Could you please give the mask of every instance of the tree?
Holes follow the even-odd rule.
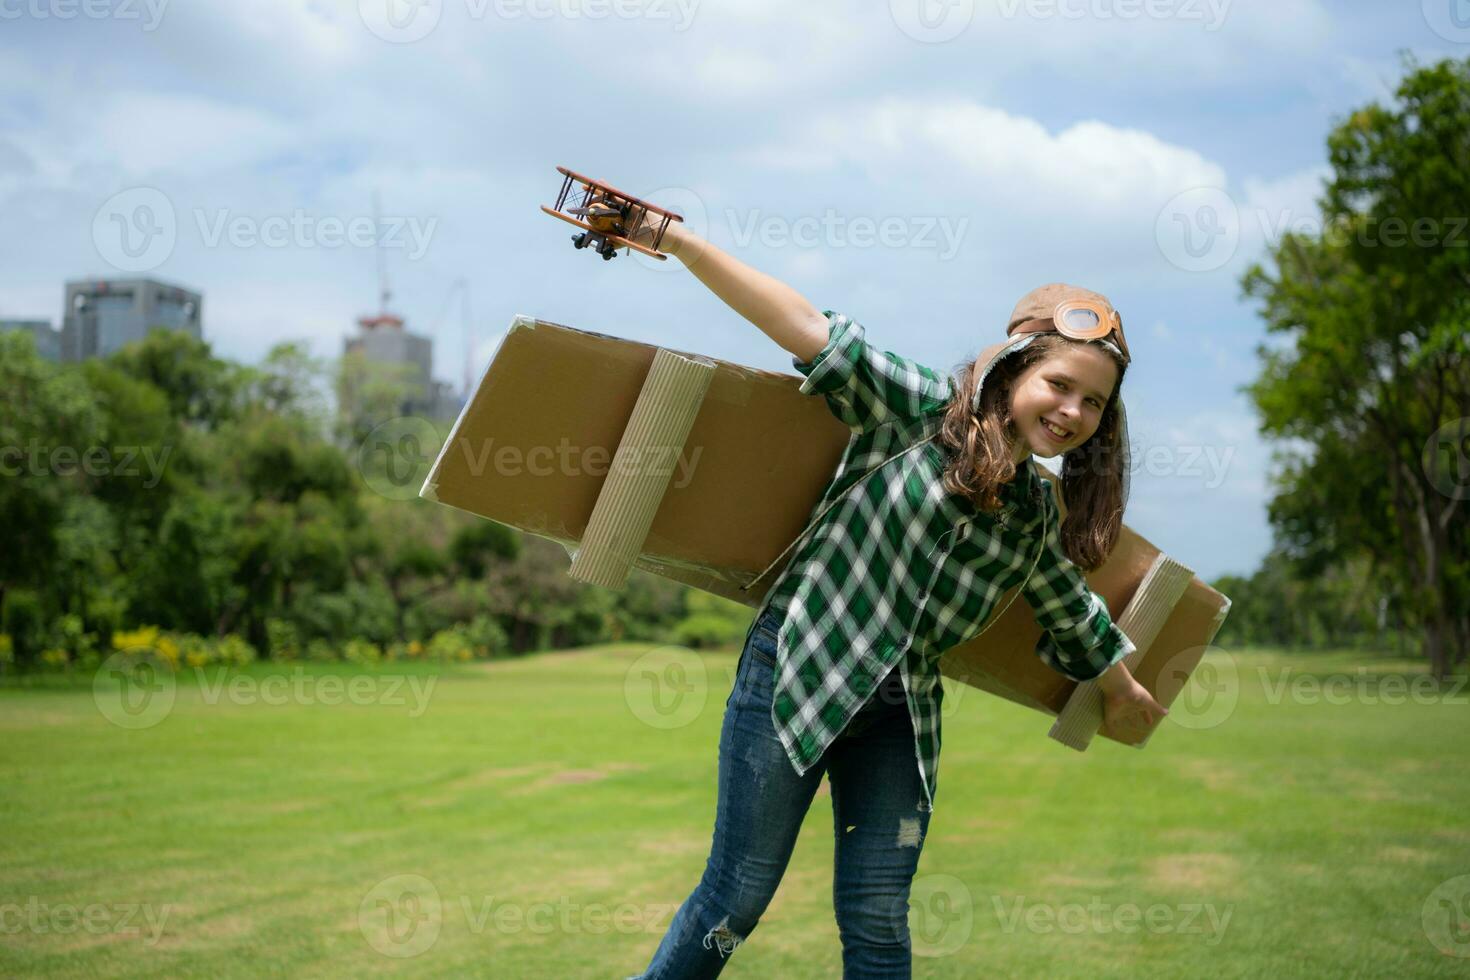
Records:
[[[1279,349],[1258,348],[1263,373],[1247,390],[1259,410],[1264,435],[1304,443],[1308,452],[1286,453],[1270,515],[1289,557],[1303,574],[1358,554],[1369,554],[1382,581],[1398,582],[1405,612],[1424,629],[1424,651],[1437,678],[1470,653],[1464,619],[1470,536],[1462,494],[1445,491],[1442,464],[1426,457],[1426,444],[1470,415],[1470,249],[1463,217],[1470,214],[1470,62],[1445,61],[1422,70],[1408,60],[1394,108],[1371,104],[1335,126],[1328,141],[1333,176],[1321,201],[1323,231],[1286,234],[1271,253],[1272,272],[1254,264],[1241,279],[1245,294],[1262,300],[1267,330],[1290,341]]]

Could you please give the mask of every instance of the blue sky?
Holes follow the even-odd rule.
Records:
[[[1016,298],[1041,282],[1070,281],[1108,294],[1123,314],[1135,360],[1125,384],[1136,461],[1127,524],[1206,577],[1252,570],[1271,544],[1265,512],[1272,456],[1238,387],[1252,379],[1263,328],[1237,283],[1281,228],[1313,227],[1329,128],[1355,106],[1391,100],[1405,50],[1424,62],[1470,55],[1470,13],[1464,0],[1332,4],[1310,0],[952,0],[790,4],[773,0],[253,0],[247,4],[192,0],[0,0],[0,215],[7,250],[0,268],[0,316],[59,316],[64,278],[141,272],[203,290],[206,337],[221,355],[253,362],[278,340],[304,339],[319,356],[336,356],[357,315],[377,307],[371,193],[380,191],[394,309],[436,339],[436,375],[456,383],[466,372],[461,307],[448,303],[456,281],[469,283],[475,376],[517,312],[792,374],[790,357],[721,303],[678,264],[624,257],[605,263],[568,245],[570,230],[537,210],[554,198],[561,163],[678,210],[714,243],[798,289],[816,305],[858,318],[874,344],[946,370],[998,339]]]

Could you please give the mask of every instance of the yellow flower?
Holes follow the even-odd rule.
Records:
[[[131,631],[119,631],[114,633],[112,642],[115,650],[122,651],[134,650],[139,651],[154,650],[158,641],[159,628],[155,626],[150,626]]]

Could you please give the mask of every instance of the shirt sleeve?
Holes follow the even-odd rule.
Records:
[[[1112,620],[1105,601],[1088,587],[1080,570],[1066,556],[1060,544],[1060,514],[1049,489],[1042,492],[1047,528],[1041,555],[1034,572],[1023,586],[1023,592],[1044,631],[1035,648],[1036,655],[1049,667],[1078,682],[1094,679],[1137,648]]]
[[[829,338],[825,347],[808,363],[793,357],[792,365],[806,377],[799,390],[804,394],[822,394],[834,414],[855,432],[866,432],[891,421],[912,421],[944,409],[952,396],[952,384],[947,376],[916,362],[868,345],[862,325],[844,315],[824,310],[829,324]]]

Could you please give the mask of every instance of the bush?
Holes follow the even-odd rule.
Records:
[[[382,649],[375,643],[367,640],[355,638],[347,641],[342,647],[342,658],[347,662],[362,665],[373,665],[378,663],[384,656]]]
[[[45,639],[43,610],[39,597],[31,591],[15,590],[7,594],[4,612],[3,631],[9,636],[12,663],[23,669],[32,665],[38,660]]]
[[[463,627],[453,627],[435,633],[427,645],[427,655],[429,659],[444,662],[468,661],[474,657],[474,649]]]
[[[695,649],[725,646],[740,642],[749,626],[748,622],[744,624],[726,617],[710,613],[699,613],[685,618],[673,628],[675,642]]]
[[[512,653],[508,636],[493,617],[484,615],[476,617],[463,627],[464,636],[477,658],[486,659],[508,656]]]
[[[301,654],[302,648],[299,632],[294,624],[286,620],[274,618],[269,618],[266,623],[268,650],[269,657],[273,660],[282,661],[290,661],[298,659]]]

